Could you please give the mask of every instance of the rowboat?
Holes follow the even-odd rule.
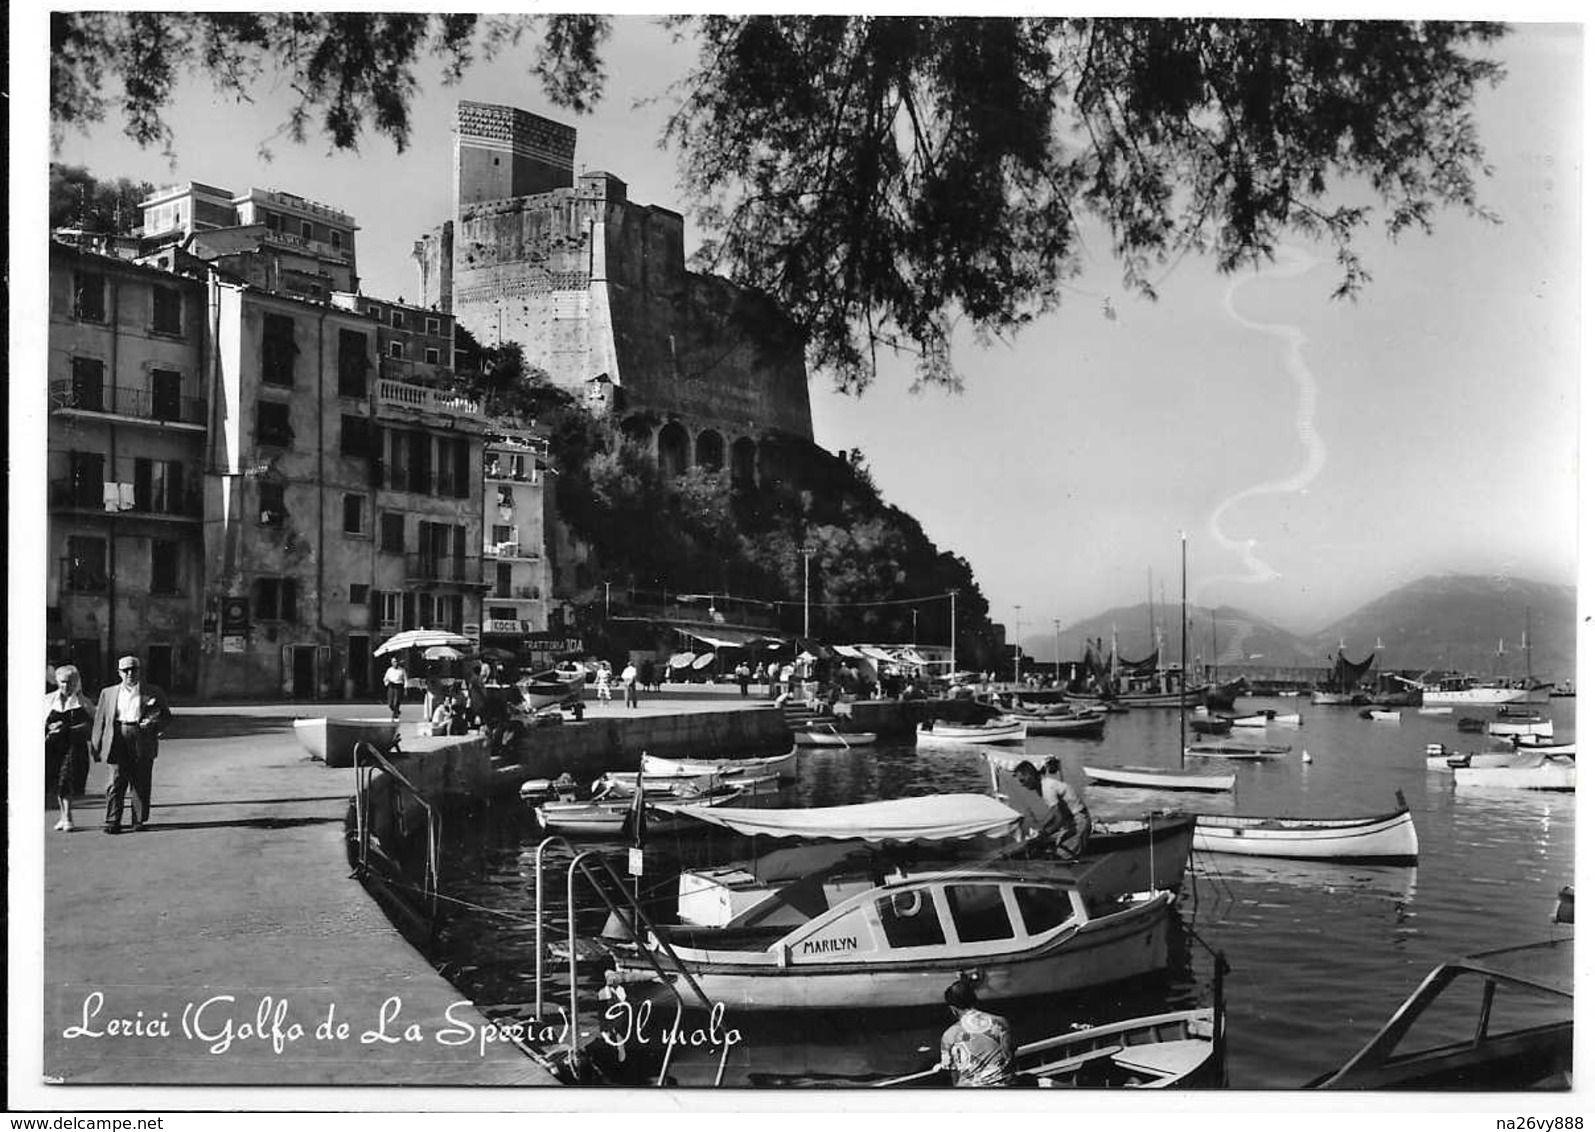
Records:
[[[877,733],[864,731],[859,732],[843,731],[831,726],[813,726],[794,731],[794,741],[798,747],[818,748],[817,747],[850,749],[854,747],[873,744],[878,738]]]
[[[898,1008],[939,1006],[940,989],[972,969],[979,969],[982,1001],[997,1001],[1097,987],[1162,970],[1168,963],[1168,920],[1173,897],[1163,892],[1094,910],[1087,899],[1088,875],[1066,878],[1013,863],[892,879],[817,912],[794,928],[765,922],[790,906],[787,890],[774,893],[721,928],[657,927],[654,931],[671,945],[667,951],[653,934],[641,944],[615,946],[615,965],[622,979],[650,979],[658,965],[691,976],[706,997],[735,1011]]]
[[[1554,733],[1554,724],[1551,720],[1498,719],[1486,722],[1485,733],[1498,736],[1525,736],[1552,737]]]
[[[1279,758],[1289,753],[1292,748],[1286,745],[1251,744],[1230,740],[1214,740],[1190,744],[1184,749],[1187,756],[1249,760],[1262,760]]]
[[[1375,1036],[1342,1067],[1309,1083],[1312,1088],[1521,1091],[1538,1088],[1566,1090],[1572,1088],[1574,1004],[1574,940],[1565,938],[1479,953],[1436,966]]]
[[[1210,717],[1203,718],[1194,718],[1188,721],[1192,731],[1198,734],[1215,735],[1227,735],[1235,724],[1235,719],[1228,717]]]
[[[1431,770],[1449,773],[1459,768],[1476,767],[1507,767],[1520,759],[1516,752],[1457,752],[1441,744],[1435,743],[1426,747],[1426,768]]]
[[[1551,737],[1531,736],[1513,736],[1512,741],[1515,748],[1521,751],[1532,751],[1540,754],[1573,757],[1577,751],[1575,742],[1559,742]]]
[[[1019,1079],[1045,1087],[1119,1088],[1150,1089],[1212,1087],[1224,1084],[1224,1014],[1221,1000],[1213,1006],[1127,1019],[1065,1033],[1022,1045],[1014,1052],[1013,1071]],[[939,1084],[946,1071],[935,1069],[875,1083],[874,1087]]]
[[[1453,782],[1458,789],[1471,788],[1496,789],[1524,789],[1569,792],[1575,790],[1575,762],[1570,758],[1547,756],[1539,752],[1526,752],[1509,764],[1497,767],[1466,767],[1453,769]]]
[[[957,745],[1022,742],[1026,737],[1027,725],[1024,721],[1005,717],[999,717],[980,725],[955,724],[940,720],[923,722],[915,732],[916,746]]]
[[[683,758],[668,758],[644,753],[641,758],[641,770],[646,775],[668,775],[675,774],[691,776],[703,775],[758,774],[772,773],[789,780],[797,777],[797,750],[795,746],[785,754],[747,758],[711,758],[705,759]]]
[[[734,787],[749,796],[779,793],[782,784],[778,774],[741,771],[726,774],[680,775],[644,775],[636,772],[608,771],[590,784],[593,800],[632,797],[640,787],[649,800],[687,801],[704,792],[720,786]]]
[[[1037,713],[1013,712],[1014,717],[1025,723],[1027,735],[1062,737],[1099,737],[1104,733],[1107,713],[1095,712],[1076,713],[1068,712]]]
[[[1100,767],[1082,766],[1082,770],[1089,782],[1104,786],[1179,791],[1224,792],[1234,789],[1236,779],[1234,774],[1210,774],[1165,768],[1143,767]]]
[[[354,765],[353,751],[356,743],[365,742],[384,752],[391,747],[398,734],[399,724],[390,718],[338,719],[316,717],[293,720],[294,733],[301,745],[313,756],[319,758],[329,767],[350,767]]]
[[[1420,706],[1417,710],[1419,714],[1426,715],[1437,715],[1452,714],[1453,708],[1449,706]]]
[[[534,807],[533,812],[540,827],[547,833],[571,836],[620,837],[632,833],[638,802],[634,797],[610,800],[566,801],[548,801]],[[775,775],[770,775],[735,785],[724,784],[697,791],[684,791],[680,799],[700,807],[714,807],[746,802],[779,782]],[[646,829],[657,832],[678,832],[695,826],[688,820],[658,808],[657,802],[645,795],[643,801]]]
[[[1391,812],[1367,817],[1331,818],[1263,817],[1232,815],[1197,815],[1194,849],[1202,852],[1331,861],[1354,860],[1372,863],[1405,864],[1416,863],[1418,848],[1416,829],[1404,798],[1398,793],[1399,808]]]
[[[1399,723],[1401,718],[1401,711],[1396,709],[1372,708],[1359,713],[1360,717],[1368,720]]]
[[[580,697],[585,685],[588,673],[586,668],[579,664],[562,665],[530,677],[517,683],[523,708],[531,713]]]

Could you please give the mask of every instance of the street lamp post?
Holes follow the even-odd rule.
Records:
[[[808,638],[810,634],[810,561],[816,550],[811,546],[804,546],[801,550],[804,560],[804,637]]]
[[[1018,685],[1020,678],[1020,663],[1022,648],[1020,641],[1020,622],[1019,617],[1021,606],[1017,604],[1013,606],[1015,613],[1014,667],[1014,683]]]
[[[1054,655],[1054,686],[1061,686],[1061,656],[1060,633],[1060,619],[1054,619],[1055,642]]]
[[[918,616],[917,609],[911,609],[912,625],[912,632],[911,643],[917,644],[917,622]]]

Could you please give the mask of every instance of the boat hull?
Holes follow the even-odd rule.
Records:
[[[1235,760],[1269,760],[1282,758],[1290,752],[1291,748],[1286,746],[1251,745],[1239,743],[1219,742],[1206,742],[1189,745],[1185,750],[1186,755],[1192,757],[1213,758]]]
[[[645,754],[641,758],[641,769],[645,775],[715,776],[725,778],[741,774],[753,775],[776,774],[785,779],[795,779],[797,775],[797,748],[795,747],[784,755],[741,759],[674,759]]]
[[[794,731],[794,739],[798,747],[847,749],[874,744],[879,736],[874,732],[839,732],[808,730]]]
[[[1473,706],[1528,702],[1530,692],[1526,689],[1486,686],[1477,686],[1471,688],[1447,691],[1424,689],[1422,706]]]
[[[974,969],[980,972],[979,993],[983,1003],[1088,989],[1155,973],[1167,967],[1169,895],[1162,893],[1130,909],[1089,921],[1067,937],[1048,946],[1010,955],[927,955],[885,961],[781,964],[767,951],[732,957],[730,953],[676,948],[677,958],[711,1002],[724,1003],[728,1012],[922,1008],[940,1004],[946,985]],[[616,956],[617,967],[636,976],[654,972],[646,957],[623,954]]]
[[[1110,702],[1116,707],[1137,709],[1148,708],[1194,708],[1204,703],[1207,693],[1206,687],[1191,687],[1182,695],[1179,691],[1170,692],[1120,693],[1113,696]],[[1102,696],[1074,693],[1062,693],[1063,702],[1096,706],[1102,702]]]
[[[1016,743],[1023,742],[1027,733],[1027,725],[1023,721],[998,727],[969,727],[952,725],[936,724],[929,728],[921,727],[915,731],[916,746],[925,747]]]
[[[1089,781],[1099,785],[1164,790],[1210,792],[1224,792],[1234,789],[1236,778],[1234,774],[1205,774],[1156,768],[1125,767],[1099,768],[1087,766],[1081,768]]]
[[[1575,791],[1576,770],[1573,761],[1548,758],[1535,766],[1466,767],[1453,769],[1453,782],[1460,789],[1472,788],[1487,789],[1515,789],[1569,792]]]
[[[1356,860],[1368,863],[1409,864],[1417,861],[1418,841],[1411,814],[1404,810],[1366,818],[1336,819],[1279,818],[1220,815],[1198,815],[1193,848],[1201,852],[1326,861]]]

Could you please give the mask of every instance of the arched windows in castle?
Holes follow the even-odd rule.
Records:
[[[657,446],[660,471],[667,477],[675,477],[684,473],[689,466],[689,458],[690,446],[687,431],[679,422],[672,421],[661,427],[657,437]]]
[[[719,472],[725,466],[725,443],[720,434],[712,429],[706,429],[697,436],[695,465],[713,472]]]
[[[661,424],[648,414],[634,414],[620,421],[620,429],[626,441],[652,453],[661,472],[668,477],[679,476],[692,467],[699,467],[715,473],[728,471],[732,484],[740,486],[757,486],[764,462],[760,444],[746,435],[735,439],[728,445],[725,435],[716,428],[706,427],[693,434],[681,421],[674,420]]]

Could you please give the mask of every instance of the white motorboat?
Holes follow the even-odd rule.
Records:
[[[1546,738],[1554,737],[1554,724],[1552,720],[1531,719],[1497,719],[1486,722],[1485,727],[1486,734],[1507,737],[1530,736]]]
[[[1422,692],[1422,702],[1424,707],[1461,705],[1472,706],[1523,702],[1528,701],[1530,689],[1511,686],[1507,683],[1485,682],[1467,675],[1451,675],[1431,684],[1424,684]]]
[[[651,958],[635,947],[616,947],[615,961],[623,979],[652,979],[655,963],[690,975],[707,998],[735,1011],[925,1007],[939,1001],[939,989],[972,970],[979,970],[981,1000],[992,1002],[1103,986],[1163,969],[1169,960],[1167,922],[1173,898],[1164,892],[1093,910],[1083,887],[1089,878],[1065,879],[1048,866],[1027,871],[1025,862],[1005,862],[998,866],[961,868],[936,874],[892,879],[830,907],[821,907],[796,927],[766,923],[791,907],[791,899],[818,899],[813,890],[776,892],[721,928],[656,928],[671,946],[666,952],[652,936],[642,946],[657,949]]]
[[[1399,808],[1391,812],[1365,817],[1328,818],[1197,815],[1194,849],[1207,852],[1328,861],[1355,860],[1367,863],[1415,864],[1418,851],[1416,830],[1406,800],[1398,794]]]

